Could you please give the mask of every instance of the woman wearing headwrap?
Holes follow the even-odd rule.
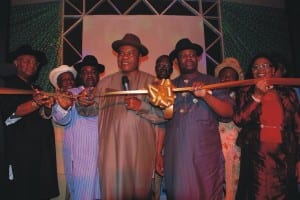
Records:
[[[222,150],[224,155],[225,161],[225,200],[231,200],[235,199],[235,195],[236,193],[239,175],[240,161],[240,148],[236,144],[236,139],[238,135],[240,128],[236,126],[234,122],[230,121],[231,122],[219,122],[219,130],[221,138],[222,146]],[[244,78],[243,72],[237,59],[232,57],[226,57],[215,69],[215,76],[219,78],[221,82],[243,80]],[[236,88],[230,88],[230,97],[235,100],[236,92]]]

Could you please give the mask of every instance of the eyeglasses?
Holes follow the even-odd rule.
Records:
[[[271,68],[272,66],[273,68],[273,65],[269,63],[263,63],[265,64],[261,64],[259,65],[257,64],[252,67],[252,70],[255,71],[259,70],[260,69],[267,70]]]
[[[36,65],[36,66],[40,64],[40,63],[33,59],[24,59],[22,58],[17,60],[23,64],[27,64],[28,65],[29,64]]]

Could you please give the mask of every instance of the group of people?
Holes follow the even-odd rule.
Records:
[[[215,77],[199,72],[198,63],[202,58],[203,48],[187,38],[180,39],[170,53],[157,58],[155,66],[156,77],[140,70],[139,66],[142,57],[148,55],[148,49],[135,34],[127,33],[124,37],[112,43],[112,48],[117,54],[118,71],[99,80],[99,75],[106,69],[94,56],[88,55],[73,66],[63,65],[53,69],[49,75],[50,82],[56,89],[55,95],[50,95],[32,84],[40,68],[48,61],[42,52],[34,50],[29,46],[23,46],[10,54],[9,61],[15,64],[18,73],[5,81],[5,87],[32,90],[32,94],[15,94],[3,96],[1,100],[1,113],[5,129],[5,155],[6,177],[3,182],[7,188],[6,193],[9,199],[49,199],[58,195],[54,136],[52,122],[62,126],[64,131],[63,157],[68,190],[72,200],[81,199],[115,199],[130,200],[158,199],[163,176],[167,199],[243,199],[297,199],[297,182],[300,183],[300,111],[299,102],[294,88],[271,84],[268,78],[275,77],[278,63],[266,54],[258,54],[250,63],[248,73],[244,74],[237,59],[233,58],[226,58],[215,68]],[[191,87],[192,91],[176,92],[172,118],[165,120],[162,108],[151,104],[148,94],[102,95],[108,92],[145,89],[150,85],[160,84],[161,79],[170,79],[174,62],[178,65],[180,75],[171,81],[174,88]],[[242,87],[215,89],[205,89],[205,85],[241,80],[252,78],[258,80],[252,85]]]

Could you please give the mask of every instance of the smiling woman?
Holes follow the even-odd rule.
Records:
[[[274,76],[276,68],[271,57],[263,53],[255,56],[250,63],[250,70],[254,78],[260,78],[253,86],[241,89],[237,98],[237,106],[234,116],[234,120],[237,125],[242,128],[237,141],[241,148],[241,161],[240,176],[237,194],[237,199],[273,199],[280,196],[284,199],[294,199],[297,194],[297,184],[296,180],[300,181],[300,153],[299,149],[300,145],[300,141],[296,139],[300,135],[297,129],[300,125],[299,120],[299,105],[296,94],[293,88],[273,85],[265,78],[270,78]]]

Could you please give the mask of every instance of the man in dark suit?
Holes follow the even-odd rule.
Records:
[[[3,125],[1,117],[1,113],[0,115],[0,185],[4,185],[5,175],[5,170],[4,153],[4,132]],[[5,63],[1,63],[0,66],[0,87],[3,87],[4,85],[4,79],[8,77],[12,76],[16,74],[16,68],[14,64]],[[0,97],[0,104],[1,102],[1,95]],[[1,194],[4,191],[0,191]],[[2,188],[3,190],[3,187]]]

